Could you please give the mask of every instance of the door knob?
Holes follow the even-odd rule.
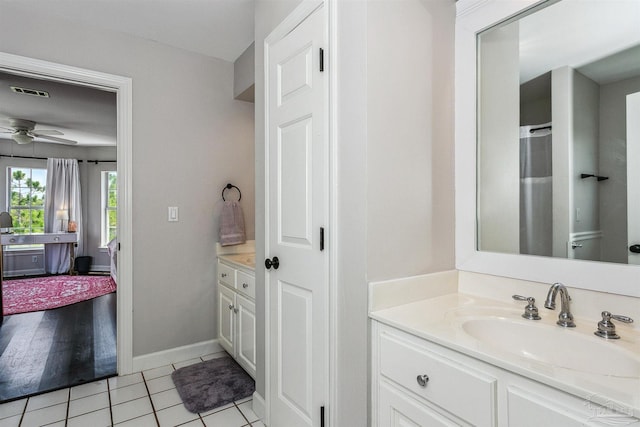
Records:
[[[268,259],[268,257],[265,261],[265,266],[267,270],[271,269],[272,265],[273,267],[273,268],[277,270],[279,267],[279,261],[278,257],[273,257],[272,259]]]
[[[640,253],[640,244],[634,244],[629,247],[629,251],[633,253]]]

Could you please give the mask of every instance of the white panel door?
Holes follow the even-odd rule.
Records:
[[[269,359],[269,395],[270,425],[283,427],[320,426],[320,408],[324,405],[328,378],[327,302],[328,284],[328,252],[320,250],[320,227],[327,227],[328,209],[328,153],[326,110],[326,76],[319,69],[319,52],[325,41],[325,9],[321,6],[283,37],[269,46],[267,59],[268,63],[267,172],[267,224],[266,253],[269,258],[278,257],[279,269],[271,268],[266,274],[270,328]]]
[[[640,92],[627,95],[627,113],[626,111],[627,123],[627,199],[628,255],[628,263],[640,265],[640,253],[630,251],[633,245],[640,245]]]
[[[218,335],[220,344],[228,353],[234,356],[234,343],[235,339],[234,334],[234,328],[235,316],[233,311],[235,303],[235,293],[220,283],[218,281],[218,328],[219,326]]]

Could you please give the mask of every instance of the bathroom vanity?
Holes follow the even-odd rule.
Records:
[[[371,310],[372,397],[372,426],[529,426],[640,425],[640,334],[636,327],[616,323],[621,339],[607,340],[596,336],[598,315],[582,315],[594,312],[592,304],[617,304],[600,295],[588,295],[589,291],[575,290],[574,305],[578,313],[575,329],[557,326],[558,310],[540,309],[541,320],[528,320],[522,317],[526,303],[510,301],[512,292],[530,292],[541,287],[537,284],[477,274],[452,271],[410,279],[372,284],[370,292]],[[402,291],[402,300],[391,301],[388,296]],[[536,299],[541,306],[543,299],[537,290]],[[496,287],[481,285],[493,281]]]
[[[225,253],[219,247],[217,267],[217,283],[218,335],[220,344],[254,379],[256,374],[256,327],[255,304],[255,252]],[[228,247],[227,251],[234,250]]]

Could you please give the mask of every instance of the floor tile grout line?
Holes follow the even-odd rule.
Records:
[[[67,400],[65,421],[65,427],[67,427],[69,418],[69,414],[71,398],[71,388],[69,387],[67,391],[68,391],[67,396]]]
[[[114,425],[113,416],[112,404],[110,392],[111,390],[111,388],[109,380],[107,378],[107,391],[109,406],[109,411],[111,423],[111,427],[112,426]]]
[[[251,423],[239,407],[236,403],[235,400],[233,403],[235,408],[239,411],[241,415],[247,422],[247,424],[251,425]]]
[[[21,417],[19,421],[18,426],[22,426],[21,425],[24,419],[26,413],[26,409],[28,404],[28,399],[30,398],[27,398],[25,402],[25,405],[23,409]]]
[[[144,372],[141,372],[141,377],[142,375],[144,385],[147,392],[147,396],[149,400],[157,426],[160,427],[160,424],[159,419],[156,412],[155,407],[151,398],[151,395],[149,390]]]

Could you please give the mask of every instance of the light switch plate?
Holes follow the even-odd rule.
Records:
[[[168,221],[171,222],[177,222],[179,218],[178,215],[178,207],[168,207]]]

